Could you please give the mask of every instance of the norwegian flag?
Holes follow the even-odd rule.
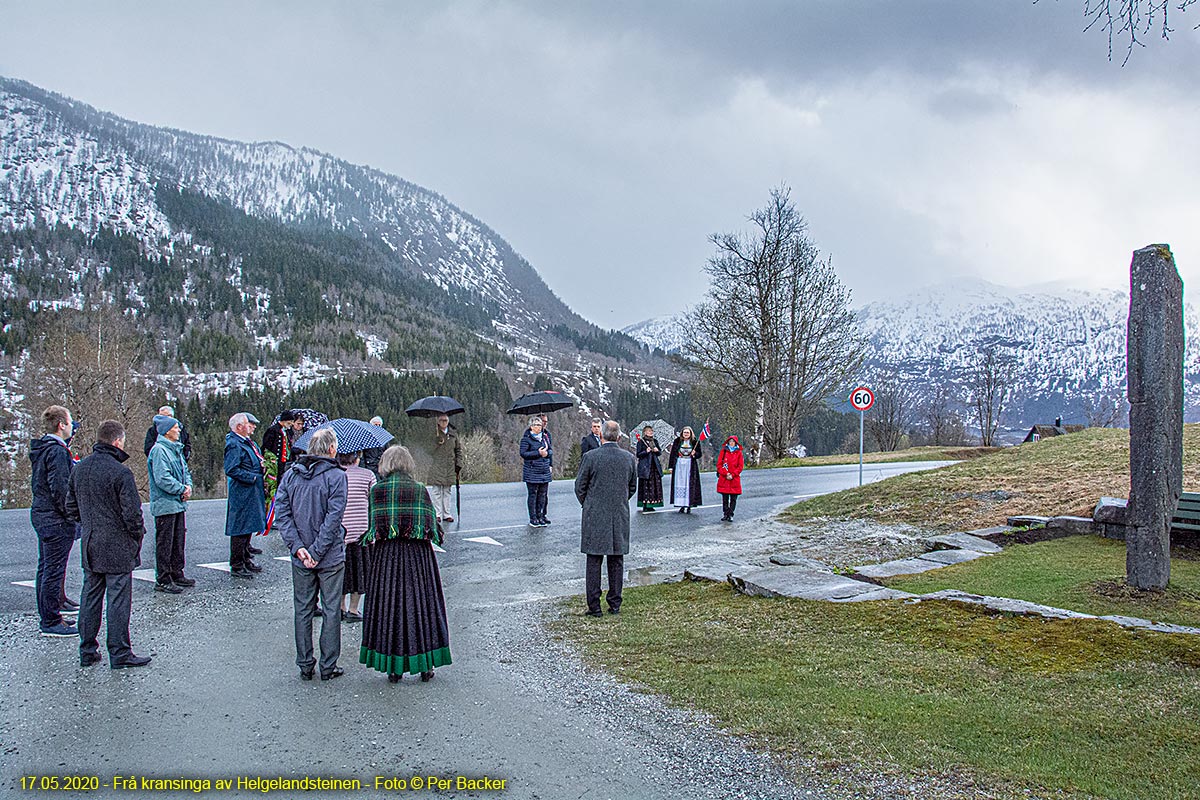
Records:
[[[711,431],[708,420],[706,421],[699,435],[699,441],[702,442],[711,437]]]

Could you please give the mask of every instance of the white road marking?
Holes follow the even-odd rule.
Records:
[[[11,584],[14,585],[30,588],[36,588],[36,580],[29,580],[27,581],[15,581]]]
[[[483,536],[479,537],[466,538],[465,541],[480,543],[503,547],[503,544],[490,537]]]
[[[437,552],[443,553],[447,552],[446,550],[439,546],[435,544],[432,544],[433,549]]]
[[[133,570],[132,577],[135,579],[148,582],[156,582],[155,569],[151,568]]]
[[[197,565],[200,567],[222,571],[227,573],[231,572],[228,562],[212,562],[214,563],[202,564]]]
[[[813,493],[811,494],[799,495],[793,496],[793,499],[805,499],[819,496],[823,493]]]
[[[292,557],[288,556],[276,556],[278,557],[274,557],[274,560],[286,561],[290,561]]]

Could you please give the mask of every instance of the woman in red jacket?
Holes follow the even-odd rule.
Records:
[[[726,440],[718,454],[717,461],[717,471],[718,475],[717,490],[722,496],[723,513],[722,521],[728,522],[732,521],[738,497],[742,492],[740,476],[744,466],[743,453],[736,436],[731,435]]]

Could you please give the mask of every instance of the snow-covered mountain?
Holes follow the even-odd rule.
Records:
[[[582,390],[607,363],[662,372],[666,362],[650,358],[625,336],[598,329],[570,310],[500,235],[438,194],[393,176],[316,151],[275,142],[244,143],[132,122],[23,82],[0,77],[0,286],[6,355],[14,358],[36,335],[35,315],[47,309],[78,308],[101,299],[118,305],[160,342],[162,357],[157,369],[176,389],[206,392],[306,365],[304,381],[339,372],[336,367],[426,369],[460,360],[509,363],[515,373],[571,374]],[[575,369],[579,352],[587,351],[588,373]]]
[[[966,400],[965,375],[983,346],[995,345],[1001,353],[1013,359],[1016,366],[1011,411],[1004,416],[1004,426],[1013,430],[1063,417],[1065,422],[1087,422],[1088,413],[1124,398],[1128,294],[1118,291],[1087,291],[1054,286],[1019,289],[995,285],[978,279],[965,279],[914,290],[890,300],[868,304],[855,312],[869,345],[864,380],[891,371],[923,395],[933,386],[945,384],[959,400]],[[1185,310],[1186,351],[1185,356],[1186,418],[1200,421],[1200,349],[1197,345],[1200,321],[1190,304]],[[659,318],[624,330],[648,346],[678,351],[679,345],[672,319]]]

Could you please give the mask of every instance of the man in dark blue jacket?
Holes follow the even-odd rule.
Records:
[[[106,603],[107,648],[111,668],[115,670],[148,665],[152,659],[132,653],[129,629],[132,593],[132,571],[140,565],[140,552],[145,532],[140,497],[132,471],[122,463],[129,458],[124,449],[126,434],[122,423],[108,419],[100,425],[92,454],[81,461],[71,476],[66,508],[68,517],[82,523],[81,561],[84,573],[84,585],[79,625],[81,666],[91,666],[101,661],[97,640],[103,609]]]
[[[48,637],[70,637],[78,635],[77,629],[65,621],[62,615],[64,609],[71,613],[80,606],[66,598],[64,591],[65,572],[73,543],[78,537],[77,527],[66,515],[66,503],[70,479],[74,462],[67,444],[74,430],[70,411],[63,406],[51,405],[42,414],[44,435],[40,439],[32,440],[29,455],[32,466],[32,489],[31,522],[38,537],[39,557],[35,583],[41,634]]]
[[[337,434],[331,429],[319,429],[312,435],[307,454],[300,457],[282,478],[276,493],[274,526],[291,552],[294,590],[294,625],[297,659],[302,679],[311,681],[316,664],[312,638],[312,623],[319,597],[323,610],[320,638],[320,670],[322,680],[330,680],[345,673],[337,664],[341,645],[340,611],[345,563],[345,534],[342,521],[347,501],[347,478],[334,457],[337,453]]]

